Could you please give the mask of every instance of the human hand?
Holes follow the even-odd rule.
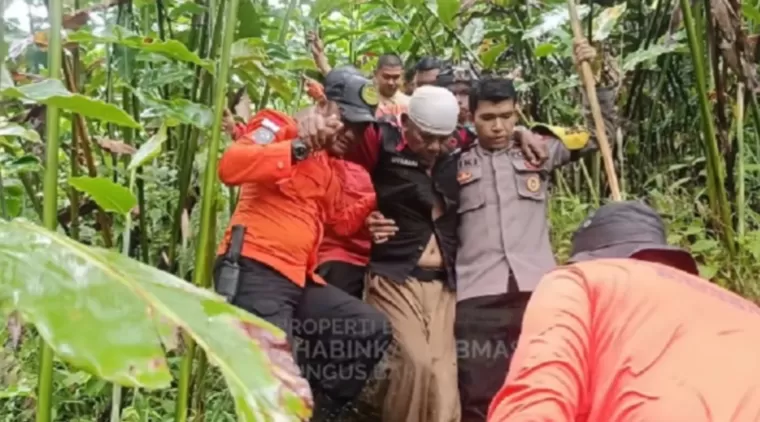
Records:
[[[515,141],[519,146],[524,156],[528,162],[534,166],[539,167],[548,159],[548,144],[544,142],[541,136],[532,131],[527,128],[522,127],[515,130]]]
[[[308,44],[314,57],[324,54],[324,47],[323,43],[318,34],[314,31],[309,31],[306,36]]]
[[[229,109],[225,109],[223,113],[222,122],[222,128],[224,132],[228,134],[232,137],[234,137],[235,127],[236,129],[236,123],[233,115]]]
[[[372,236],[372,241],[376,244],[381,244],[387,241],[398,232],[399,229],[396,225],[394,220],[385,218],[379,211],[373,211],[366,219],[365,223]]]
[[[590,62],[595,59],[597,54],[595,49],[590,45],[587,39],[583,38],[574,40],[573,44],[573,58],[576,66],[580,66],[584,62]]]
[[[338,115],[331,115],[326,117],[319,113],[317,107],[312,107],[308,112],[299,117],[298,122],[298,128],[299,138],[310,146],[311,150],[319,150],[324,148],[338,133],[344,127]]]

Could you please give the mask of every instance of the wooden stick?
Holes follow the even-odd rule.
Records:
[[[604,123],[597,96],[594,77],[589,62],[580,62],[581,78],[584,84],[595,125],[597,139],[602,156],[613,201],[621,201],[621,195],[617,176],[615,170],[610,146],[608,141]],[[583,40],[583,34],[574,0],[567,0],[571,25],[575,40]]]

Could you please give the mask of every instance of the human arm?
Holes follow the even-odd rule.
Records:
[[[307,39],[310,47],[315,64],[319,70],[323,75],[327,75],[332,69],[330,65],[327,57],[324,51],[324,46],[318,34],[314,31],[310,31],[307,35]]]
[[[334,180],[338,185],[333,194],[332,208],[328,218],[327,224],[331,226],[333,231],[339,235],[349,237],[354,235],[364,227],[365,218],[376,208],[376,196],[369,176],[363,168],[355,168],[356,164],[337,159],[331,159]]]
[[[575,422],[578,415],[585,414],[588,406],[589,375],[593,370],[593,363],[590,359],[592,331],[591,315],[592,305],[587,283],[578,271],[570,267],[556,270],[544,276],[529,302],[523,321],[520,339],[510,365],[510,370],[504,385],[494,398],[489,409],[488,422]]]
[[[584,93],[583,97],[583,113],[585,120],[585,126],[579,127],[561,127],[539,124],[532,126],[531,132],[540,135],[541,139],[545,141],[548,159],[544,162],[544,167],[551,170],[577,160],[589,153],[595,151],[599,148],[598,137],[594,120],[589,108],[588,100]],[[605,71],[598,71],[596,93],[602,115],[603,124],[607,139],[611,140],[615,139],[617,130],[616,95],[616,87],[618,83],[619,73],[614,71],[615,67],[611,55],[605,55],[605,64],[599,67]],[[577,67],[581,62],[596,61],[596,50],[590,46],[586,40],[582,40],[575,43],[574,57]]]
[[[263,145],[256,144],[246,138],[240,138],[240,140],[230,145],[221,158],[218,172],[220,180],[227,186],[238,186],[245,183],[257,182],[262,183],[275,182],[290,176],[292,169],[292,141],[286,141]]]
[[[275,182],[290,176],[293,164],[293,141],[299,138],[305,141],[310,145],[320,145],[317,139],[326,134],[328,127],[321,121],[321,126],[313,125],[315,137],[311,132],[305,130],[301,132],[296,120],[286,114],[270,109],[265,109],[260,111],[250,119],[245,128],[245,133],[240,136],[227,149],[220,160],[218,174],[221,181],[228,186],[236,186],[246,183],[256,182],[260,183]]]

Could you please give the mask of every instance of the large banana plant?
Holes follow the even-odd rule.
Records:
[[[310,412],[311,400],[309,387],[293,362],[290,349],[281,330],[225,302],[222,297],[113,251],[85,246],[64,236],[18,218],[10,222],[0,222],[0,306],[5,313],[15,312],[32,324],[60,358],[105,379],[121,385],[151,389],[168,387],[172,380],[165,354],[177,347],[180,331],[185,332],[205,351],[211,362],[219,367],[234,398],[240,422],[297,421],[305,419]]]

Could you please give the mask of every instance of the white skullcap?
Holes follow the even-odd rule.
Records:
[[[459,107],[456,97],[446,88],[430,85],[425,85],[416,89],[410,99],[408,109],[408,115],[411,121],[415,123],[423,132],[435,135],[449,135],[455,130],[458,121]]]

